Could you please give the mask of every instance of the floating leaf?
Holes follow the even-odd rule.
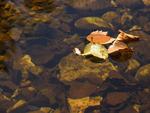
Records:
[[[135,35],[128,34],[121,30],[119,30],[120,33],[118,35],[116,39],[116,40],[123,41],[127,41],[138,40],[139,38],[139,36],[135,36]]]
[[[115,40],[113,44],[109,46],[108,50],[108,54],[110,54],[113,59],[116,60],[121,61],[125,61],[130,58],[131,58],[133,51],[132,49],[127,46],[124,42],[118,41],[116,39],[116,42]]]
[[[124,43],[120,41],[116,41],[111,45],[109,46],[108,51],[109,54],[116,52],[120,52],[118,51],[120,50],[128,49],[128,46]]]
[[[86,37],[87,40],[93,43],[104,44],[112,43],[115,39],[107,35],[107,32],[99,31],[95,31],[91,33]]]
[[[102,59],[107,59],[108,58],[108,54],[107,50],[103,45],[90,43],[85,46],[83,54],[81,54],[80,50],[77,48],[74,49],[75,53],[79,55],[85,56],[89,55],[93,55],[95,57]]]

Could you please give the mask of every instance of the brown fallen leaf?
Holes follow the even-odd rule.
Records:
[[[109,46],[108,50],[108,54],[114,53],[115,52],[119,52],[120,50],[131,49],[123,42],[119,41],[115,41],[112,45]]]
[[[124,32],[125,31],[119,30],[120,33],[118,35],[116,39],[116,40],[121,41],[134,41],[139,39],[139,36],[132,35]]]
[[[87,40],[94,43],[103,44],[107,44],[112,43],[115,39],[107,35],[107,32],[100,31],[96,30],[98,31],[94,31],[89,34],[86,38]]]

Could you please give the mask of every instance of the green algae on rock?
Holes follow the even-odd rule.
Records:
[[[110,72],[118,70],[116,68],[111,62],[107,61],[106,61],[102,63],[95,63],[89,60],[79,56],[77,56],[73,54],[69,54],[69,55],[61,59],[61,60],[58,66],[59,66],[60,73],[59,78],[59,80],[65,83],[70,82],[74,80],[79,79],[86,78],[90,80],[95,80],[99,81],[98,84],[100,84],[104,81],[110,76]]]
[[[75,27],[82,29],[96,29],[100,28],[113,29],[113,25],[112,24],[107,22],[103,19],[99,17],[85,17],[78,19],[75,23]]]

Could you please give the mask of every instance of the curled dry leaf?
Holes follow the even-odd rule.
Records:
[[[97,30],[92,32],[89,34],[93,34],[94,36],[94,34],[107,35],[109,33],[107,31],[103,32],[105,31],[99,30],[101,31]]]
[[[91,32],[86,38],[87,40],[94,43],[103,44],[107,44],[112,43],[115,39],[107,35],[107,32],[100,31],[96,30],[98,31]]]
[[[139,38],[139,36],[135,36],[135,35],[128,34],[121,30],[119,30],[120,33],[118,35],[116,39],[116,40],[123,41],[127,41],[138,40]]]
[[[109,46],[108,50],[108,54],[114,53],[115,52],[119,52],[121,50],[125,50],[130,49],[126,44],[120,41],[116,41],[111,45]]]
[[[98,96],[96,97],[86,97],[78,99],[74,99],[70,98],[67,99],[70,106],[70,112],[73,113],[84,113],[85,109],[89,107],[90,106],[95,106],[100,105],[101,101],[102,101],[102,97]]]

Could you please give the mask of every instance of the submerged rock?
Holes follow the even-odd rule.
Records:
[[[104,100],[104,102],[105,102],[110,105],[113,106],[120,104],[126,101],[127,101],[128,97],[129,99],[129,94],[125,92],[111,92],[113,93],[109,93]]]
[[[145,23],[143,28],[145,32],[150,32],[150,21],[146,23]]]
[[[140,64],[136,59],[129,59],[127,68],[125,72],[133,71],[139,68]]]
[[[19,28],[15,28],[15,26],[13,29],[12,27],[8,33],[11,38],[16,41],[18,41],[21,37],[22,32],[23,34],[23,30]]]
[[[13,62],[13,68],[17,70],[21,71],[23,78],[24,79],[28,79],[28,73],[30,72],[35,75],[39,75],[43,70],[40,66],[38,66],[32,62],[32,58],[28,55],[27,54],[25,55]]]
[[[137,7],[141,5],[142,5],[142,1],[140,0],[131,0],[133,1],[129,0],[115,0],[116,4],[120,6],[129,7],[133,8],[131,7]]]
[[[149,51],[150,47],[150,42],[149,44],[150,40],[150,37],[149,39],[150,35],[142,31],[132,31],[132,34],[140,36],[139,37],[139,41],[130,43],[128,44],[130,48],[132,48],[134,51],[134,56],[133,57],[138,60],[138,61],[142,63],[146,63],[150,61],[150,55],[148,51]]]
[[[111,11],[104,13],[102,16],[102,18],[106,21],[111,22],[115,19],[119,17],[119,13],[118,15],[115,11]]]
[[[110,0],[66,0],[66,2],[65,0],[66,4],[76,9],[81,10],[94,10],[92,11],[96,10],[108,8],[113,6],[110,4]]]
[[[150,86],[149,84],[150,78],[150,64],[148,64],[143,66],[137,71],[137,72],[135,76],[135,79],[144,85],[146,85]]]
[[[115,66],[111,63],[108,61],[106,61],[102,63],[95,63],[89,60],[79,56],[77,56],[73,54],[69,54],[69,55],[61,59],[61,60],[59,64],[60,75],[59,78],[62,82],[70,82],[77,79],[85,78],[89,78],[89,80],[94,80],[96,84],[96,81],[95,80],[99,81],[98,84],[101,84],[101,82],[106,80],[109,76],[111,71],[117,70]]]
[[[71,98],[82,98],[88,96],[89,96],[93,93],[96,92],[97,88],[98,89],[97,85],[91,84],[90,82],[86,81],[82,82],[84,81],[81,82],[79,81],[75,81],[70,83],[70,88],[68,93],[68,97]]]
[[[27,113],[55,113],[55,110],[49,107],[42,107],[38,109],[39,108],[36,109],[36,106],[35,109],[37,110],[33,110],[32,110]],[[56,113],[57,113],[57,112],[56,111]]]
[[[113,25],[112,24],[107,22],[103,19],[99,17],[85,17],[78,19],[75,23],[75,27],[79,28],[80,29],[97,29],[102,28],[109,29],[113,29]]]
[[[6,113],[6,112],[9,106],[10,108],[14,103],[14,101],[13,101],[4,95],[0,93],[0,112],[2,113]]]
[[[74,99],[70,98],[67,99],[70,106],[70,112],[73,113],[84,113],[85,109],[89,107],[90,106],[96,106],[101,104],[102,98],[103,97],[98,96],[96,97],[86,97],[78,99]]]
[[[119,113],[141,113],[137,111],[131,106],[128,107],[120,111]]]
[[[49,62],[51,60],[52,60],[55,54],[54,50],[53,52],[52,52],[49,47],[45,46],[37,45],[32,45],[28,51],[28,52],[31,56],[33,58],[33,62],[34,62],[39,65],[45,64]]]
[[[25,112],[25,110],[27,106],[27,102],[24,100],[18,100],[12,107],[7,110],[7,113],[12,113],[21,112]]]
[[[54,4],[54,0],[28,0],[24,1],[25,6],[29,8],[30,10],[35,11],[42,11],[51,12],[55,9],[56,5]]]

